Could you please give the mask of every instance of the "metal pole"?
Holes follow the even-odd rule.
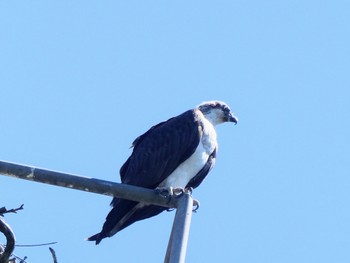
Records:
[[[101,194],[136,201],[172,208],[176,208],[177,198],[169,197],[165,197],[159,194],[155,190],[124,184],[116,183],[108,181],[85,177],[59,172],[42,169],[3,161],[0,161],[0,174],[21,179],[38,182],[64,187],[79,190]]]
[[[0,161],[0,174],[21,179],[59,186],[79,190],[107,195],[140,202],[172,208],[177,208],[166,254],[165,263],[184,263],[185,259],[191,219],[194,201],[189,193],[185,192],[180,196],[165,197],[161,195],[154,190],[130,185],[117,183],[59,172],[42,169],[24,165]]]
[[[184,263],[186,254],[188,238],[189,234],[191,220],[193,207],[193,200],[190,193],[184,193],[179,197],[178,204],[171,234],[169,241],[167,250],[164,262],[167,263]]]

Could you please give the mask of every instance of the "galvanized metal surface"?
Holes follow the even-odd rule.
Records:
[[[157,191],[145,188],[113,182],[92,178],[54,171],[18,164],[2,161],[0,161],[0,174],[21,179],[38,182],[64,187],[84,191],[117,197],[135,201],[141,201],[149,204],[153,204],[171,208],[176,208],[177,198],[163,196],[158,194]]]
[[[183,193],[179,198],[178,205],[174,221],[165,259],[164,263],[184,263],[186,254],[188,238],[189,234],[191,220],[193,207],[193,203],[194,201],[189,193]]]

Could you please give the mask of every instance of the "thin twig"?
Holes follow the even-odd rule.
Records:
[[[26,263],[26,261],[24,261],[28,258],[26,256],[22,259],[20,259],[20,258],[16,256],[16,258],[20,260],[20,262],[18,263]]]
[[[17,213],[18,210],[23,210],[24,205],[23,203],[20,207],[13,209],[11,209],[7,210],[6,207],[4,207],[0,208],[0,216],[4,216],[5,213]]]

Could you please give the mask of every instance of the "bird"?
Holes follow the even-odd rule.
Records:
[[[227,104],[221,101],[206,101],[194,108],[160,123],[154,126],[133,141],[132,146],[132,153],[120,169],[121,183],[152,189],[162,189],[166,188],[181,189],[194,189],[200,185],[215,164],[218,147],[216,125],[227,122],[237,124],[238,120]],[[88,238],[87,241],[95,241],[96,245],[100,243],[102,239],[112,236],[135,222],[155,216],[168,209],[168,208],[114,197],[110,205],[112,207],[100,232]]]

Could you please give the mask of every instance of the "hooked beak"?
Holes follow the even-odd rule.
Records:
[[[232,122],[236,125],[238,122],[238,118],[231,113],[230,113],[228,117],[228,122]]]

